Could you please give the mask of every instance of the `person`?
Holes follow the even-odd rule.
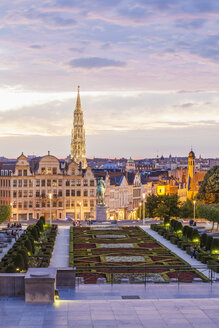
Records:
[[[196,226],[196,220],[193,224],[193,226]]]
[[[192,246],[191,245],[190,250],[191,258],[193,258],[194,254],[194,247]]]
[[[197,248],[195,246],[194,251],[194,257],[196,260],[197,252]]]

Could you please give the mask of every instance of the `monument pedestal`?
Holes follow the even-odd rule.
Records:
[[[106,215],[107,206],[105,205],[97,204],[96,207],[96,221],[99,222],[103,222],[107,221],[107,213]]]

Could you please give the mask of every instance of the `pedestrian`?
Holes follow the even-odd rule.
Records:
[[[197,254],[197,248],[195,246],[194,251],[194,257],[196,260]]]
[[[194,254],[194,247],[192,246],[191,245],[190,250],[191,258],[193,258]]]

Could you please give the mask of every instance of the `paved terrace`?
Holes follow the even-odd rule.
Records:
[[[53,305],[35,304],[25,304],[23,300],[1,300],[0,312],[0,328],[7,328],[74,328],[120,328],[124,327],[137,328],[162,328],[166,327],[173,328],[200,328],[204,327],[213,328],[217,328],[219,320],[219,299],[176,299],[154,300],[103,300],[61,301],[57,302]]]

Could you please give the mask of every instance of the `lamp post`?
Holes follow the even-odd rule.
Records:
[[[50,222],[50,226],[52,223],[51,211],[52,199],[52,193],[50,193],[48,194],[50,201],[50,218],[49,216]]]
[[[142,194],[143,198],[143,226],[145,223],[145,193]]]
[[[195,221],[195,209],[196,201],[194,199],[193,204],[194,204],[193,211],[193,217]]]
[[[81,207],[82,203],[80,202],[79,201],[80,209],[80,222],[82,218],[82,205]]]
[[[141,207],[142,203],[140,201],[139,203],[139,219],[141,219]]]

